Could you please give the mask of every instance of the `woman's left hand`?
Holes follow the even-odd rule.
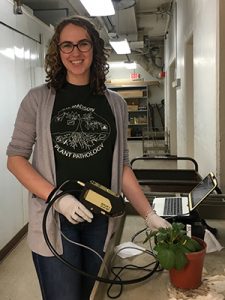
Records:
[[[149,212],[145,220],[146,221],[146,225],[148,226],[150,230],[155,231],[159,229],[160,228],[166,228],[171,227],[171,224],[167,221],[161,217],[157,215],[154,211],[150,211],[152,212]]]

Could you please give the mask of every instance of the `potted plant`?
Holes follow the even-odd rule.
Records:
[[[196,237],[189,237],[184,229],[185,225],[181,223],[172,223],[172,226],[169,228],[161,228],[157,231],[155,231],[148,233],[147,231],[147,236],[144,242],[150,241],[151,246],[154,239],[153,252],[156,258],[159,262],[162,268],[169,270],[170,278],[171,283],[176,287],[186,289],[191,289],[198,288],[201,284],[203,265],[204,258],[206,250],[206,245],[204,241]]]

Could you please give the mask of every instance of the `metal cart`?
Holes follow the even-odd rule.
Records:
[[[141,157],[137,157],[131,160],[131,165],[140,185],[141,185],[146,196],[151,204],[154,197],[162,195],[170,196],[174,196],[178,194],[184,195],[188,193],[200,182],[202,178],[198,172],[198,164],[193,158],[189,157],[165,156],[145,156]],[[200,205],[198,208],[198,212],[203,219],[225,219],[225,196],[218,186],[214,192],[209,195]],[[148,161],[153,162],[157,161],[165,163],[172,160],[175,164],[174,168],[167,169],[161,168],[136,168],[137,162],[141,162],[147,164]],[[177,161],[190,162],[192,166],[188,169],[183,169],[177,168]],[[130,206],[128,210],[131,214],[133,210]]]
[[[150,192],[183,192],[187,193],[192,190],[195,185],[202,179],[198,172],[198,165],[196,161],[192,158],[188,157],[166,156],[144,156],[142,157],[137,157],[131,160],[131,165],[134,172],[140,184],[145,188]],[[145,161],[143,162],[152,161],[161,161],[165,162],[172,161],[176,163],[173,169],[151,168],[135,168],[135,164],[139,161]],[[192,168],[188,169],[177,169],[177,161],[188,161],[192,163]]]
[[[160,130],[158,131],[145,131],[143,132],[142,141],[142,146],[143,154],[144,156],[149,155],[169,155],[170,153],[170,139],[168,131]]]

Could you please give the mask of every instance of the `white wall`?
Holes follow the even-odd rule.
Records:
[[[171,22],[171,26],[169,30],[169,35],[165,42],[166,51],[166,71],[169,71],[170,65],[175,58],[176,65],[176,78],[181,79],[181,86],[176,88],[176,104],[177,146],[177,155],[182,156],[194,156],[199,165],[199,172],[202,177],[210,171],[218,172],[216,160],[217,148],[217,143],[219,134],[216,128],[217,120],[217,79],[218,58],[217,56],[218,42],[217,38],[218,34],[218,5],[219,1],[203,0],[177,0],[177,13],[176,22]],[[193,121],[189,111],[190,98],[188,96],[187,86],[185,85],[187,73],[187,66],[185,65],[186,45],[193,35],[193,99],[191,100],[193,105]],[[188,135],[189,122],[193,122],[193,130],[194,136],[191,142]],[[171,88],[166,80],[166,94],[167,98]],[[195,143],[190,148],[189,143]],[[169,124],[169,119],[166,123]]]
[[[1,106],[0,115],[1,140],[0,157],[0,188],[1,192],[0,211],[0,250],[10,241],[27,222],[27,193],[12,175],[8,171],[6,167],[6,149],[11,137],[14,123],[19,105],[22,99],[29,89],[34,86],[44,82],[43,58],[45,54],[47,43],[52,34],[52,30],[32,16],[25,12],[21,15],[13,15],[13,1],[1,0],[0,21],[0,30],[1,34],[0,43],[0,66],[1,70],[0,75]],[[42,36],[40,44],[40,35]]]
[[[219,53],[219,57],[218,62],[219,60],[218,70],[219,76],[218,87],[217,91],[219,96],[218,107],[217,106],[218,114],[218,120],[217,125],[220,136],[218,140],[217,139],[218,149],[217,162],[220,175],[220,186],[223,192],[225,191],[225,154],[224,156],[225,150],[225,113],[224,115],[225,107],[225,84],[224,86],[225,78],[225,55],[224,57],[225,49],[225,1],[221,0],[220,2],[219,13],[220,17],[219,18],[219,47],[218,51]]]

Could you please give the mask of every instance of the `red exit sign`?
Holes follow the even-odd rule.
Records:
[[[132,80],[137,79],[138,79],[142,76],[141,75],[140,73],[132,73],[131,72],[130,77]]]

